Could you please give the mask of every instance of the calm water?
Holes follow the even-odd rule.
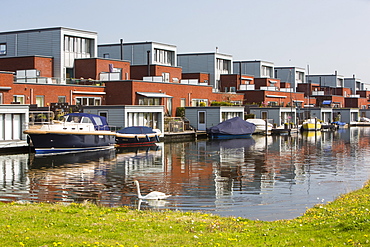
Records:
[[[200,140],[196,142],[162,143],[156,148],[146,149],[121,149],[99,152],[37,157],[31,154],[9,155],[0,155],[0,201],[16,201],[81,202],[85,200],[112,207],[125,205],[147,209],[198,210],[226,216],[239,216],[252,219],[269,220],[293,218],[303,214],[307,208],[319,203],[331,201],[341,194],[360,188],[370,177],[370,127],[344,129],[333,132],[295,134],[291,136],[256,136],[252,138],[220,141],[212,141]],[[133,183],[135,179],[140,181],[143,195],[155,189],[172,195],[168,200],[151,202],[137,200],[135,187]]]

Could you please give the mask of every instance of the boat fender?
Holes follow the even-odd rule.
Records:
[[[147,135],[146,134],[146,138],[148,142],[150,141],[150,137]]]
[[[161,141],[159,140],[159,136],[157,135],[156,134],[155,138],[157,142]]]
[[[138,143],[139,141],[139,140],[138,136],[135,136],[135,139]]]

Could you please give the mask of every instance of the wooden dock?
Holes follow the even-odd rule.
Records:
[[[193,141],[197,139],[202,139],[207,138],[207,134],[206,131],[185,131],[183,132],[164,132],[164,136],[160,138],[160,140],[165,142],[168,141]]]

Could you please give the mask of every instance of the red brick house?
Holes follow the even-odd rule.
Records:
[[[213,93],[211,86],[195,85],[175,83],[155,82],[128,80],[126,81],[110,81],[105,84],[106,99],[105,104],[108,105],[165,105],[165,110],[168,115],[175,116],[177,107],[194,106],[198,106],[202,101],[207,106],[211,104],[212,101],[224,101],[243,102],[243,94]]]

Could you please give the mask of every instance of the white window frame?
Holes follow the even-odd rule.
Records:
[[[0,56],[6,56],[7,54],[7,44],[5,43],[0,43]]]
[[[13,102],[19,102],[21,104],[25,104],[25,96],[23,95],[13,95]]]

